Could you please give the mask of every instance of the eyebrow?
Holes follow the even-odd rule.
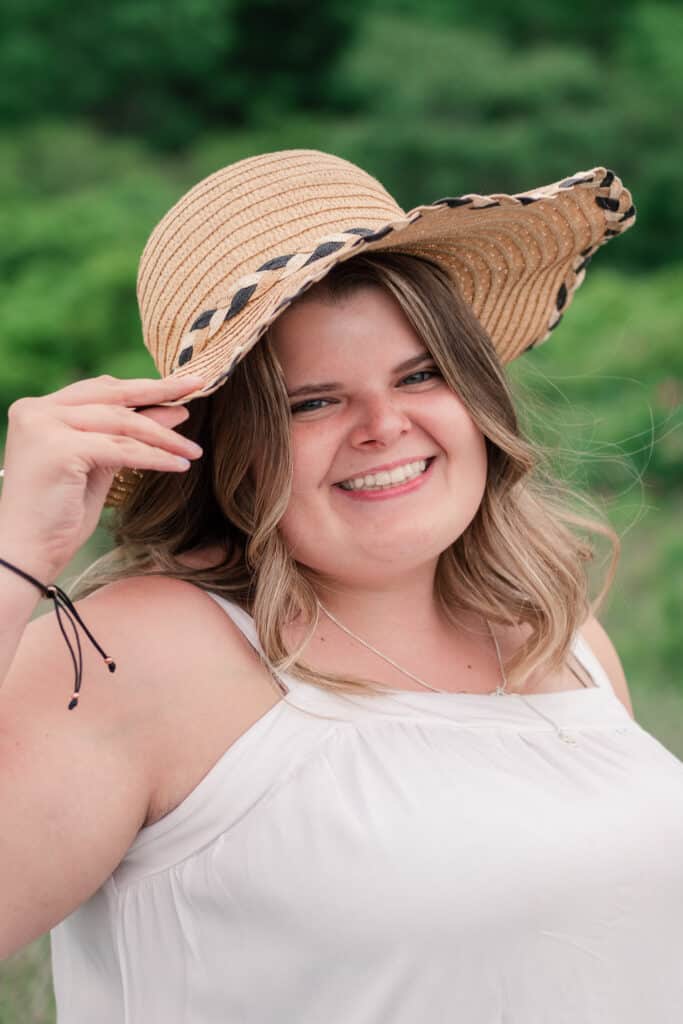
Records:
[[[343,384],[336,382],[326,382],[324,383],[309,383],[288,391],[287,394],[289,398],[297,397],[305,394],[314,393],[326,393],[338,390],[342,388]],[[412,369],[428,361],[434,362],[432,354],[426,351],[405,361],[393,368],[392,373],[397,373]]]

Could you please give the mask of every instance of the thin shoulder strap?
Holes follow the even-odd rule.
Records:
[[[227,614],[267,665],[267,660],[260,642],[253,617],[235,602],[231,601],[219,594],[209,590],[204,591],[215,600]],[[282,673],[276,673],[270,670],[276,682],[282,691],[286,693],[293,687],[289,677],[284,680]]]
[[[254,621],[251,615],[250,615],[235,602],[231,601],[219,594],[209,590],[204,591],[219,604],[259,654],[264,655],[259,641]]]
[[[589,674],[596,686],[607,690],[616,695],[608,675],[600,662],[583,636],[577,628],[572,643],[572,650],[577,659],[583,666]]]

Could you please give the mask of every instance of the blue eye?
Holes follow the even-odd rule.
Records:
[[[409,380],[414,377],[417,377],[425,374],[429,376],[440,376],[439,370],[422,370],[410,375],[409,377],[404,378],[404,380]]]
[[[316,405],[316,403],[325,402],[325,400],[321,399],[311,399],[291,407],[291,412],[294,413],[301,411],[313,411],[310,407]]]
[[[330,404],[330,400],[320,399],[310,399],[291,407],[291,413],[315,411],[321,407],[321,403],[326,404]],[[418,371],[402,379],[401,383],[413,380],[417,377],[440,377],[441,373],[437,368]],[[416,383],[423,383],[425,380],[420,380]]]

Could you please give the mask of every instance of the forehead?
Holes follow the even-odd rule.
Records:
[[[396,300],[382,288],[375,286],[363,286],[342,297],[332,297],[313,290],[309,298],[307,293],[279,317],[270,330],[271,344],[284,370],[296,370],[309,365],[361,363],[385,358],[392,362],[419,352],[425,347]]]

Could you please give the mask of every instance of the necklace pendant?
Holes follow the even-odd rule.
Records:
[[[561,729],[558,734],[560,739],[567,743],[576,745],[577,741],[576,737],[568,733]]]
[[[504,686],[498,684],[495,691],[492,692],[492,695],[498,696],[502,696],[507,695]]]

